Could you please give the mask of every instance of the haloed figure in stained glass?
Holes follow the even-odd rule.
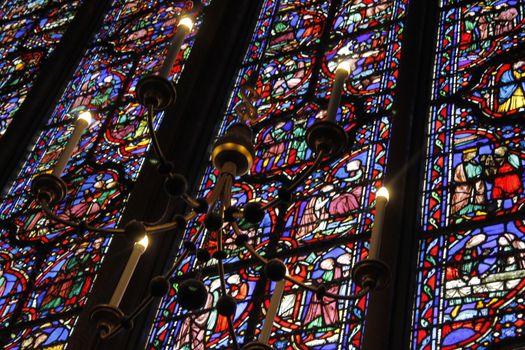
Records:
[[[502,113],[519,110],[525,106],[525,81],[523,80],[525,77],[525,61],[520,61],[513,63],[501,76],[500,81],[502,85],[499,89],[498,100],[499,105],[498,108],[498,112]]]

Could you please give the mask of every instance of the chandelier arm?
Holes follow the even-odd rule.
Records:
[[[138,315],[142,313],[145,309],[154,299],[154,297],[150,295],[144,299],[142,301],[133,311],[128,317],[128,319],[133,321]]]
[[[229,316],[228,318],[227,316],[228,323],[228,327],[231,339],[235,349],[238,350],[240,350],[239,345],[236,338],[235,331],[233,325],[233,323],[231,317],[233,316]]]
[[[288,274],[286,276],[285,274],[285,279],[297,285],[302,288],[315,293],[319,291],[318,290],[319,288],[315,286],[306,284],[305,283],[298,280],[292,276]]]
[[[175,271],[179,266],[184,259],[189,255],[189,251],[185,249],[178,259],[174,262],[172,266],[163,276],[164,277],[167,279],[168,279],[172,276]],[[193,242],[195,241],[197,236],[195,236]]]
[[[84,225],[83,223],[74,221],[68,220],[61,218],[52,211],[47,201],[41,201],[37,200],[41,206],[46,217],[55,222],[57,222],[67,226],[79,229],[80,228],[90,231],[105,234],[105,235],[124,234],[124,230],[122,229],[99,228],[88,224]]]
[[[228,175],[226,181],[226,182],[223,189],[222,196],[223,209],[225,209],[231,207],[231,205],[232,191],[231,191],[233,183],[233,176],[229,174]]]
[[[223,262],[222,257],[218,258],[217,266],[220,278],[220,283],[221,293],[223,296],[227,295],[225,275]],[[228,328],[229,336],[236,350],[239,350],[239,346],[237,341],[235,332],[232,321],[230,316],[228,316]],[[218,251],[221,252],[223,251],[223,228],[218,230]],[[227,191],[222,192],[222,196],[221,211],[223,211],[225,204],[224,200],[227,195]],[[228,177],[225,182],[225,186],[224,189],[228,188],[229,184],[231,187],[231,177]]]
[[[37,199],[37,201],[41,206],[45,215],[47,218],[53,220],[51,221],[57,222],[70,227],[79,228],[80,226],[81,225],[77,222],[65,219],[62,218],[55,214],[49,206],[49,203],[46,201]]]
[[[218,259],[217,268],[218,266],[218,271],[220,276],[221,290],[222,295],[227,295],[226,286],[224,267],[222,259]],[[232,342],[236,350],[239,350],[239,346],[237,341],[235,332],[232,321],[231,322],[231,317],[227,317],[228,321],[228,330],[230,339]],[[219,234],[220,238],[222,238],[222,234],[220,233],[223,229],[219,230]]]
[[[179,228],[179,224],[177,221],[174,221],[150,226],[146,223],[146,232],[149,234],[153,234],[160,233],[168,231]],[[194,218],[196,214],[194,211],[190,211],[189,213],[184,216],[184,221],[188,221]]]
[[[185,193],[181,196],[182,198],[186,204],[193,208],[197,208],[200,206],[199,202],[198,202],[193,198],[186,193]]]
[[[130,315],[125,318],[127,320],[132,321],[141,313],[145,310],[145,308],[155,299],[151,296],[149,296],[144,299],[141,302],[133,311]],[[100,337],[102,339],[108,339],[112,337],[122,330],[124,326],[120,323],[114,327],[111,331],[105,334]]]
[[[311,166],[307,168],[304,172],[297,176],[292,183],[292,184],[285,188],[288,191],[292,191],[309,176],[320,166],[322,159],[325,155],[326,152],[322,149],[317,155],[314,161]],[[264,210],[271,208],[275,208],[281,201],[279,197],[275,197],[275,198],[263,205],[262,208]]]
[[[271,209],[269,208],[274,208],[282,201],[277,197],[276,197],[271,200],[263,205],[262,205],[261,209],[264,210]]]
[[[325,292],[324,296],[334,299],[341,300],[353,300],[361,298],[365,295],[370,291],[370,287],[364,287],[361,291],[353,295],[341,295]],[[319,292],[319,287],[314,286],[306,284],[287,274],[285,275],[285,279],[297,285],[302,288],[310,291],[315,293]],[[269,261],[262,256],[248,243],[244,243],[247,250],[258,260],[264,264],[265,264]]]
[[[150,133],[150,135],[154,150],[162,165],[166,163],[166,159],[163,153],[157,138],[156,132],[153,124],[154,108],[152,104],[148,105],[147,122]]]
[[[212,192],[208,201],[209,205],[209,207],[208,212],[212,212],[221,196],[222,191],[226,178],[222,172],[219,176],[216,184],[212,190]]]
[[[168,196],[168,203],[167,203],[161,216],[156,220],[152,222],[143,222],[145,226],[153,226],[165,223],[166,218],[171,207],[172,207],[173,201],[171,196]]]
[[[309,176],[319,167],[326,152],[324,150],[320,150],[315,159],[312,165],[309,167],[295,179],[291,185],[287,187],[287,190],[290,191],[294,190],[298,185],[305,181],[308,176]]]
[[[265,264],[269,261],[268,260],[258,253],[248,242],[244,243],[244,244],[247,250],[258,260],[262,263]],[[235,223],[234,224],[235,226]]]

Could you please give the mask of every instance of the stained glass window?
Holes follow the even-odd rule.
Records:
[[[252,38],[238,73],[233,91],[220,128],[220,135],[233,123],[239,121],[238,108],[242,101],[242,88],[251,84],[261,97],[256,104],[258,115],[251,123],[256,144],[256,158],[249,174],[238,179],[233,186],[233,203],[239,206],[251,200],[267,202],[274,198],[280,185],[287,184],[314,160],[305,142],[306,129],[323,116],[328,103],[336,65],[343,60],[348,60],[355,68],[348,79],[337,120],[352,137],[352,145],[346,153],[335,161],[326,163],[295,190],[293,204],[267,211],[259,228],[241,222],[241,231],[249,236],[252,244],[264,254],[275,254],[284,260],[292,275],[302,280],[324,283],[331,292],[345,294],[358,291],[350,278],[351,266],[367,256],[369,234],[374,214],[375,190],[382,184],[388,152],[392,111],[396,88],[404,18],[408,1],[327,1],[265,0],[262,5]],[[353,301],[318,300],[314,293],[300,290],[288,283],[270,343],[280,349],[356,349],[361,345],[362,328],[366,307],[366,297]],[[188,316],[176,303],[176,282],[167,296],[162,300],[149,335],[147,349],[213,349],[228,346],[227,321],[212,308],[218,296],[218,276],[211,272],[202,277],[210,293],[203,312]],[[262,275],[261,266],[253,265],[247,252],[235,246],[233,231],[226,234],[226,251],[227,287],[238,303],[233,325],[239,342],[244,343],[257,337],[274,286]],[[189,224],[185,238],[197,237],[197,245],[212,252],[216,249],[216,237],[203,232],[201,216]],[[209,166],[205,171],[198,195],[206,197],[219,174]],[[178,279],[197,266],[194,256],[189,256],[182,264]],[[201,271],[214,271],[214,259]]]
[[[516,0],[504,1],[444,1],[440,1],[438,37],[435,53],[426,155],[418,262],[417,288],[413,316],[412,349],[454,349],[458,348],[483,349],[504,339],[520,335],[524,325],[523,306],[525,281],[523,207],[525,196],[523,189],[523,161],[525,157],[524,133],[522,120],[525,104],[523,81],[524,64],[522,47],[525,41],[525,2]]]
[[[93,234],[51,223],[43,216],[29,194],[30,183],[34,176],[52,168],[72,131],[74,122],[79,113],[89,109],[95,114],[95,121],[84,134],[63,175],[69,185],[67,197],[56,209],[61,217],[82,218],[100,226],[113,227],[118,223],[132,186],[137,177],[149,144],[143,110],[134,99],[134,89],[140,76],[160,69],[161,58],[182,14],[191,16],[197,21],[193,33],[186,41],[171,74],[175,80],[179,77],[202,19],[204,3],[188,1],[140,1],[114,0],[101,28],[85,54],[52,115],[41,131],[19,174],[0,203],[0,223],[2,238],[0,248],[0,318],[5,336],[0,339],[3,349],[44,348],[63,349],[72,332],[78,314],[84,305],[110,240]],[[13,18],[19,15],[14,7],[7,15]],[[162,121],[160,114],[156,126]]]
[[[30,89],[43,61],[51,54],[65,32],[74,16],[78,7],[82,1],[51,1],[47,0],[39,1],[10,0],[2,2],[0,6],[0,55],[1,59],[0,64],[0,137],[5,133],[16,112],[25,99]]]

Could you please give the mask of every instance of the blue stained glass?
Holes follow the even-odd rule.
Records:
[[[319,251],[313,256],[301,256],[302,262],[285,259],[290,270],[302,281],[345,280],[337,288],[342,293],[356,292],[348,276],[350,266],[367,256],[367,241],[362,236],[370,231],[374,215],[375,189],[381,186],[387,160],[392,105],[397,84],[397,71],[406,1],[364,2],[362,7],[349,0],[336,5],[330,1],[279,1],[267,0],[263,4],[219,130],[219,135],[223,134],[231,124],[240,121],[239,107],[243,102],[242,92],[250,84],[260,97],[254,104],[258,112],[256,117],[249,121],[254,133],[256,156],[249,174],[234,181],[232,204],[241,206],[248,201],[255,200],[265,203],[276,197],[278,188],[287,185],[311,164],[313,155],[305,142],[306,128],[324,118],[337,63],[342,60],[350,60],[355,69],[346,84],[337,120],[344,129],[356,137],[351,148],[338,159],[324,164],[294,190],[294,201],[287,206],[267,210],[260,225],[251,225],[241,220],[239,224],[241,232],[248,235],[253,246],[264,256],[273,245],[277,255],[293,255],[294,249],[345,238],[355,243]],[[334,349],[343,344],[360,347],[362,335],[362,323],[366,307],[366,297],[354,303],[332,302],[325,307],[313,301],[313,293],[301,292],[289,285],[285,297],[288,306],[270,342],[282,349]],[[180,326],[186,322],[183,311],[177,308],[176,282],[159,307],[148,341],[147,349],[169,348],[181,342]],[[252,266],[249,252],[234,245],[235,232],[226,227],[224,234],[225,265],[232,266],[241,265],[254,272],[245,277],[265,296],[261,314],[258,305],[253,305],[249,320],[260,323],[268,303],[267,297],[273,287],[260,278],[260,267]],[[189,224],[185,239],[195,238],[198,247],[213,252],[217,249],[217,233],[207,234],[203,227],[203,217],[199,216]],[[197,194],[201,197],[209,197],[211,187],[217,182],[218,172],[208,165]],[[192,349],[215,349],[221,346],[211,340],[224,335],[210,329]],[[307,270],[305,261],[321,265],[342,267],[336,276],[318,275],[315,269]],[[194,256],[189,256],[180,264],[179,278],[199,266]],[[308,330],[299,329],[298,323],[309,315]],[[245,330],[238,327],[237,337],[241,342],[245,337]],[[212,270],[217,261],[213,258],[205,266]],[[256,337],[258,330],[247,329],[249,336]],[[343,29],[350,21],[356,21],[354,28]],[[336,262],[340,255],[344,266]],[[245,321],[235,318],[235,324]],[[174,250],[174,259],[180,250]],[[206,278],[215,278],[213,272]]]

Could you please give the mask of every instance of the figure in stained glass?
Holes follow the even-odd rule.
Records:
[[[495,19],[495,35],[502,35],[511,31],[515,27],[514,21],[517,17],[519,13],[516,8],[510,6],[505,2],[503,2],[495,6],[500,12]]]
[[[360,207],[362,193],[364,189],[359,183],[363,178],[364,174],[364,170],[361,164],[361,159],[354,159],[346,164],[346,169],[349,176],[343,180],[349,183],[349,188],[346,193],[336,195],[330,203],[328,211],[332,215],[338,216],[343,215],[347,215]],[[337,185],[337,178],[333,182],[336,187]]]
[[[478,43],[480,35],[478,26],[476,13],[470,10],[465,16],[462,22],[462,26],[463,26],[461,34],[460,43],[460,49],[466,51],[473,51],[478,47]]]
[[[7,316],[11,313],[16,305],[16,297],[13,298],[9,298],[10,294],[19,293],[25,289],[24,284],[25,284],[25,280],[20,272],[12,270],[10,265],[0,267],[0,322],[4,322],[7,320]]]
[[[333,325],[339,321],[339,317],[337,305],[337,300],[314,296],[316,300],[312,300],[307,307],[304,322],[306,328],[320,328],[318,327]],[[329,283],[342,277],[342,270],[333,258],[329,257],[321,261],[319,266],[322,271],[321,281],[324,283]],[[336,283],[329,288],[327,292],[338,294],[339,292],[339,287]]]
[[[61,306],[75,305],[78,301],[78,297],[85,295],[91,286],[92,275],[86,274],[85,278],[79,278],[84,274],[81,267],[85,266],[86,262],[93,258],[85,251],[89,244],[88,242],[84,242],[75,250],[73,254],[68,254],[65,259],[59,260],[57,265],[62,264],[52,281],[54,281],[48,289],[41,305],[41,309],[55,309]]]
[[[272,128],[270,132],[266,134],[263,140],[264,143],[271,146],[262,154],[263,162],[263,166],[266,170],[267,167],[271,168],[274,164],[277,165],[281,157],[285,156],[286,147],[284,142],[286,138],[287,134],[284,128],[285,122],[283,121],[276,124],[274,128]]]
[[[482,180],[483,168],[476,159],[478,154],[476,149],[467,149],[463,151],[462,162],[454,169],[454,178],[455,186],[453,192],[451,210],[451,214],[459,216],[468,215],[479,211],[484,210],[486,202],[486,186],[484,181]]]
[[[521,173],[521,159],[515,154],[510,152],[506,146],[501,146],[494,149],[495,173],[495,177],[493,181],[494,183],[492,191],[492,198],[497,201],[498,207],[501,207],[502,203],[505,199],[511,199],[514,205],[523,191],[523,186],[521,177],[519,173]]]
[[[525,270],[525,242],[517,238],[516,235],[507,232],[502,235],[498,240],[498,251],[499,255],[498,262],[498,266],[495,272],[500,273],[519,270]]]
[[[325,230],[329,216],[327,209],[327,203],[329,202],[333,189],[333,185],[326,185],[321,187],[318,194],[311,197],[304,208],[300,219],[299,226],[295,238],[298,240],[314,235]]]
[[[499,89],[498,104],[499,102],[498,112],[504,113],[521,109],[525,106],[525,98],[524,94],[525,90],[525,83],[522,78],[525,78],[525,61],[519,61],[514,63],[501,74],[500,80],[502,84]]]

